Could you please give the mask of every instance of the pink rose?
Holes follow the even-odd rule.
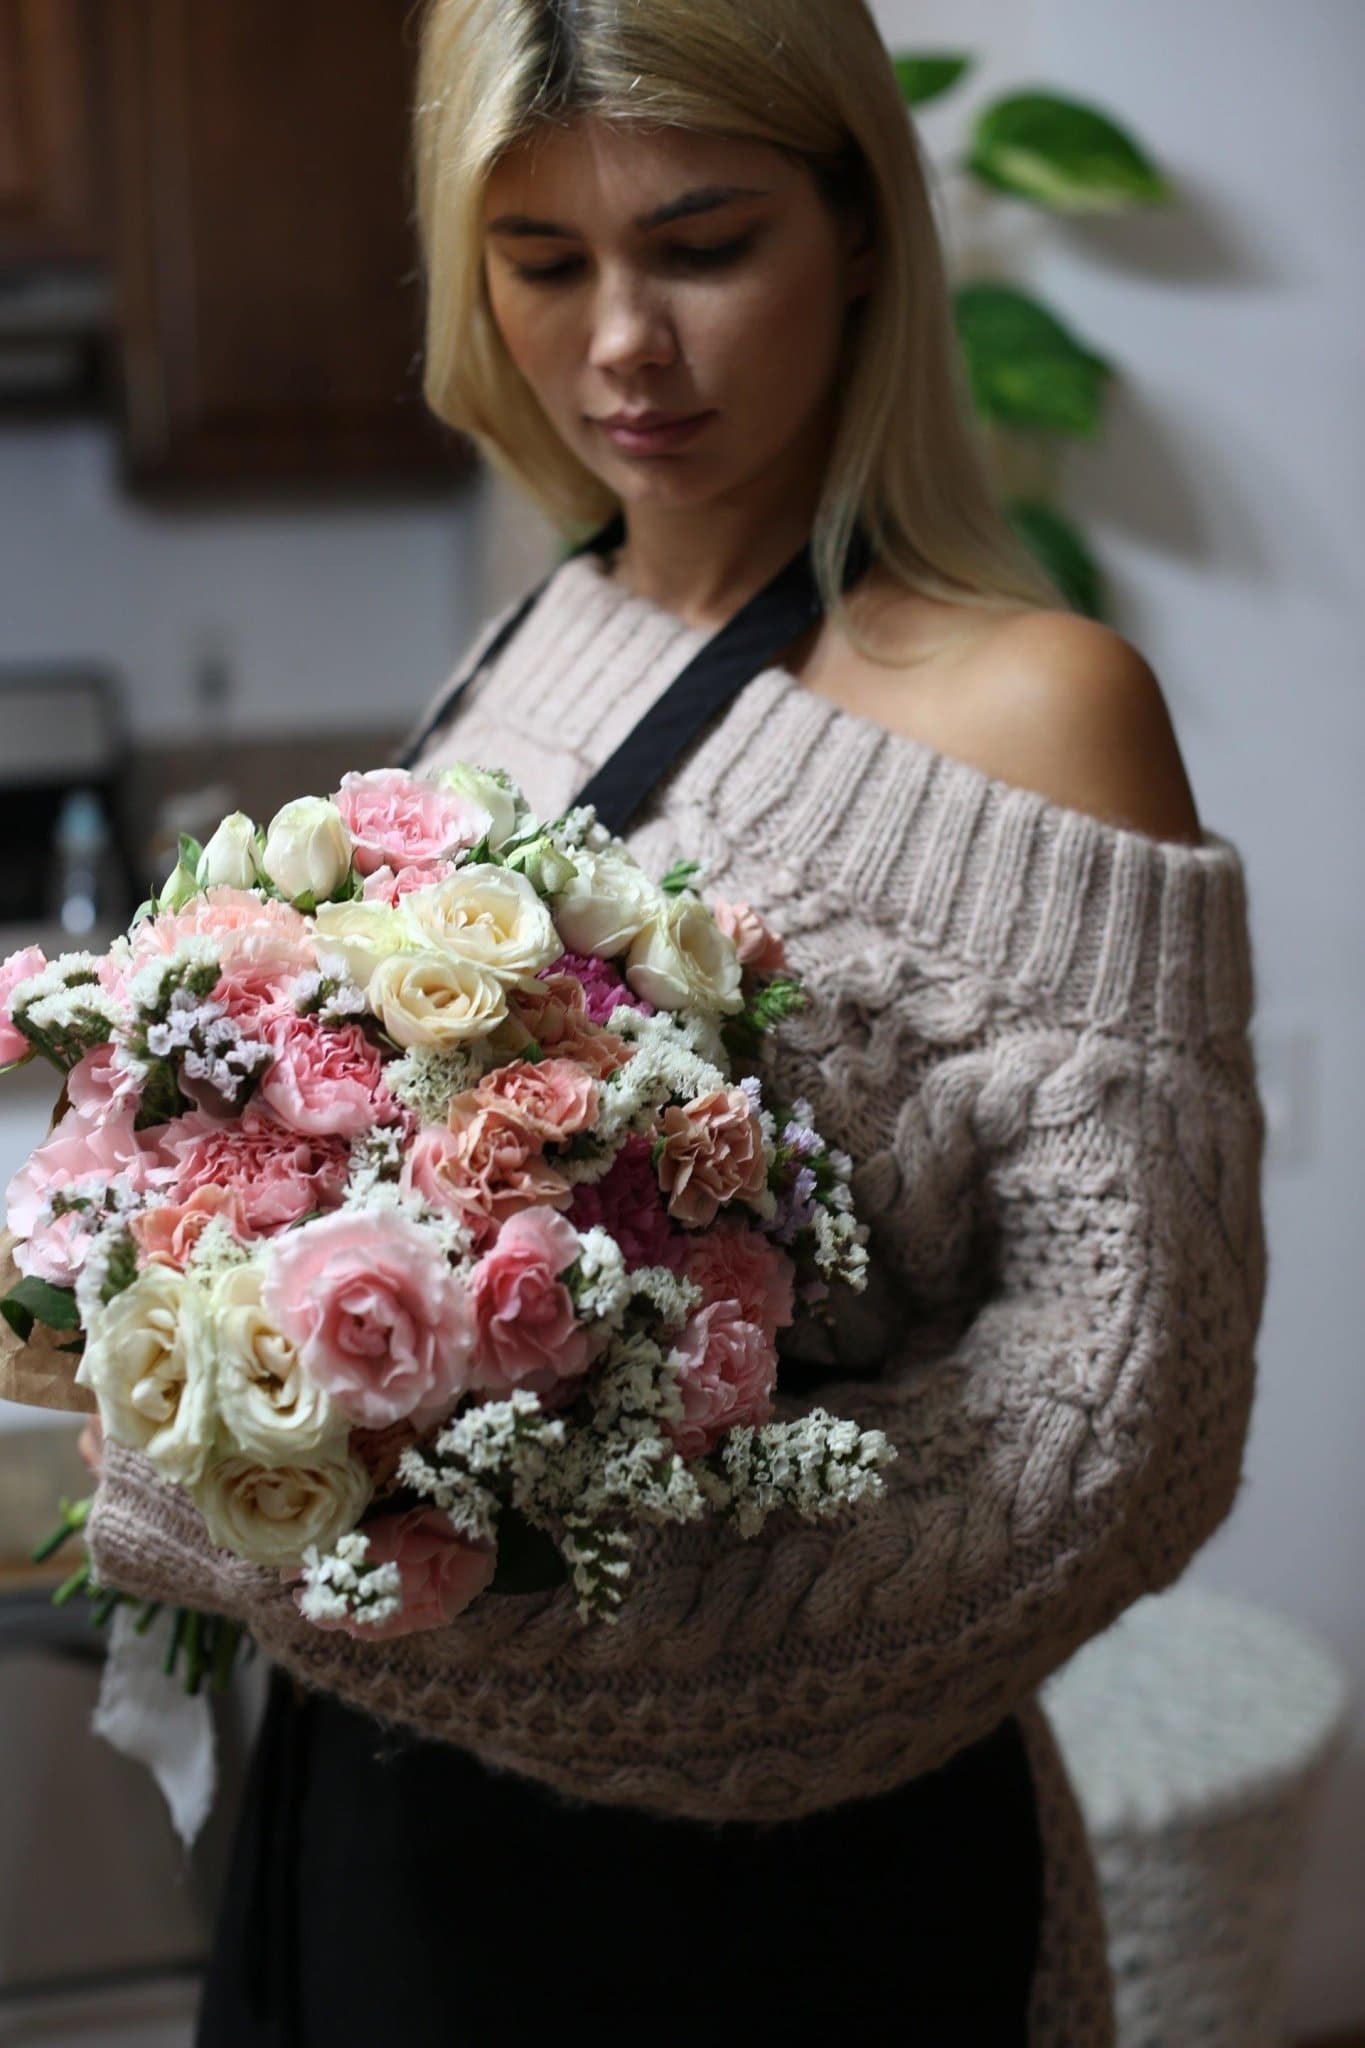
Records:
[[[378,1640],[447,1625],[487,1587],[496,1568],[496,1550],[474,1546],[454,1532],[447,1517],[437,1509],[425,1507],[377,1517],[361,1526],[369,1541],[367,1563],[395,1563],[400,1572],[402,1608],[386,1622],[366,1624],[349,1617],[314,1624],[321,1627],[340,1629],[360,1639]]]
[[[303,1368],[355,1424],[371,1430],[408,1418],[419,1431],[447,1415],[470,1383],[469,1360],[474,1328],[468,1295],[431,1233],[395,1209],[367,1212],[345,1211],[305,1224],[275,1241],[262,1286],[262,1302],[284,1335],[298,1347]]]
[[[746,902],[730,902],[716,898],[708,905],[720,928],[734,943],[742,966],[764,974],[775,972],[786,965],[784,941],[774,933],[754,908]]]
[[[184,1201],[201,1185],[220,1185],[238,1195],[242,1228],[250,1235],[269,1234],[296,1223],[315,1210],[335,1207],[340,1201],[349,1168],[349,1148],[343,1138],[297,1133],[252,1103],[240,1118],[227,1123],[195,1111],[161,1127],[161,1149],[169,1165],[157,1178],[174,1200]]]
[[[13,1025],[10,1009],[10,998],[17,984],[40,972],[48,964],[41,947],[31,946],[8,956],[0,965],[0,1067],[24,1059],[31,1050],[29,1040]]]
[[[678,1382],[685,1414],[681,1420],[665,1419],[662,1425],[682,1457],[689,1460],[709,1452],[732,1427],[760,1426],[773,1418],[772,1394],[777,1375],[776,1347],[762,1329],[738,1316],[733,1300],[705,1306],[690,1318],[676,1347],[684,1362]]]
[[[542,1142],[560,1142],[592,1127],[598,1115],[598,1084],[592,1073],[574,1061],[563,1057],[550,1057],[538,1062],[516,1061],[487,1073],[474,1092],[489,1106],[503,1106],[514,1112]]]
[[[450,789],[443,789],[400,768],[347,773],[333,799],[353,839],[355,867],[363,875],[371,875],[384,865],[398,871],[413,865],[430,867],[448,855],[476,844],[492,824],[488,811]]]
[[[275,1057],[259,1084],[258,1098],[281,1122],[302,1133],[349,1138],[374,1125],[394,1121],[397,1109],[383,1076],[383,1058],[359,1024],[325,1026],[315,1017],[285,1012],[267,1024],[262,1035]]]
[[[408,865],[396,871],[387,864],[378,867],[365,878],[362,893],[365,900],[382,902],[394,907],[408,892],[433,886],[455,872],[454,862],[442,861],[429,865]]]
[[[8,1225],[23,1242],[15,1247],[15,1261],[21,1272],[64,1286],[73,1285],[83,1262],[92,1216],[76,1209],[51,1220],[44,1213],[53,1196],[67,1192],[100,1196],[115,1181],[137,1192],[147,1187],[155,1175],[156,1149],[154,1141],[146,1141],[134,1130],[132,1109],[96,1122],[74,1107],[62,1118],[44,1144],[38,1147],[9,1182],[6,1195]]]
[[[145,1260],[183,1270],[196,1243],[211,1220],[221,1215],[232,1233],[239,1237],[245,1234],[238,1195],[232,1190],[208,1184],[198,1187],[183,1203],[163,1203],[140,1210],[130,1220],[129,1229]]]
[[[794,1318],[794,1268],[790,1257],[759,1231],[732,1221],[722,1221],[701,1236],[687,1240],[685,1276],[702,1287],[704,1305],[723,1301],[732,1303],[738,1317],[761,1328],[772,1342],[779,1328],[791,1324]]]
[[[752,1202],[761,1197],[768,1176],[760,1126],[744,1090],[736,1086],[695,1097],[684,1106],[670,1105],[661,1117],[664,1138],[656,1169],[672,1215],[688,1227],[711,1224],[720,1206],[736,1198]]]
[[[499,1224],[533,1205],[567,1209],[573,1193],[568,1182],[543,1158],[536,1134],[510,1109],[486,1104],[471,1090],[450,1105],[451,1130],[428,1126],[418,1133],[403,1163],[402,1184],[422,1195],[431,1205],[452,1211],[470,1232],[475,1251],[484,1249],[496,1233]]]
[[[475,1268],[468,1282],[475,1315],[474,1381],[480,1388],[507,1392],[519,1386],[537,1393],[585,1372],[600,1334],[578,1322],[571,1294],[558,1276],[576,1261],[580,1247],[576,1231],[562,1217],[536,1207],[512,1216],[502,1227],[494,1245]]]

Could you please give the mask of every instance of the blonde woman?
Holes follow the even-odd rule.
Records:
[[[968,425],[924,170],[884,45],[860,0],[434,0],[424,13],[415,161],[429,304],[427,399],[554,522],[573,552],[487,628],[414,736],[410,761],[505,764],[546,817],[588,796],[657,873],[681,852],[707,863],[707,888],[776,924],[810,997],[776,1055],[776,1080],[856,1162],[855,1195],[871,1226],[872,1286],[837,1302],[834,1331],[784,1360],[780,1415],[818,1401],[886,1429],[898,1447],[884,1504],[838,1528],[775,1519],[748,1544],[714,1527],[650,1532],[617,1625],[584,1632],[566,1592],[484,1598],[441,1633],[369,1645],[309,1629],[271,1577],[231,1566],[132,1454],[108,1448],[90,1531],[99,1579],[242,1614],[277,1665],[203,2004],[198,2048],[538,2042],[580,2025],[599,2041],[910,2041],[918,2048],[1097,2048],[1113,2035],[1091,1858],[1035,1689],[1138,1596],[1171,1582],[1230,1509],[1239,1482],[1264,1281],[1250,948],[1238,851],[1199,821],[1157,678],[1126,639],[1069,611],[1018,549],[986,486]]]

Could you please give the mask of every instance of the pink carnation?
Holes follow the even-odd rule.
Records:
[[[15,1247],[15,1261],[21,1272],[64,1286],[74,1284],[85,1255],[91,1217],[76,1209],[54,1219],[44,1218],[46,1206],[53,1196],[68,1190],[101,1194],[113,1182],[137,1192],[146,1188],[154,1175],[157,1154],[154,1140],[145,1140],[134,1130],[132,1109],[97,1122],[73,1107],[9,1182],[6,1195],[8,1225],[23,1242]]]
[[[252,1235],[268,1234],[285,1228],[320,1208],[332,1208],[339,1204],[349,1169],[349,1149],[344,1138],[297,1133],[253,1104],[239,1118],[227,1123],[195,1111],[161,1127],[161,1145],[169,1166],[158,1176],[174,1200],[184,1201],[199,1187],[215,1184],[236,1193],[244,1231]]]
[[[586,1013],[592,1024],[605,1024],[614,1008],[624,1003],[648,1016],[655,1014],[655,1006],[632,990],[609,961],[572,952],[566,952],[539,973],[543,976],[560,973],[570,975],[580,983],[583,991]]]
[[[538,1393],[587,1370],[599,1334],[578,1322],[572,1298],[559,1276],[576,1261],[580,1249],[577,1233],[564,1218],[537,1207],[512,1216],[503,1226],[494,1245],[475,1268],[468,1281],[477,1333],[473,1362],[474,1382],[482,1388],[506,1392],[519,1386]]]
[[[442,1511],[426,1507],[381,1516],[363,1524],[363,1533],[369,1538],[368,1564],[396,1563],[401,1579],[401,1610],[384,1622],[366,1624],[350,1617],[315,1623],[318,1627],[339,1629],[362,1640],[379,1640],[447,1625],[487,1587],[496,1569],[496,1550],[474,1546],[458,1535]]]
[[[378,867],[366,877],[363,886],[364,900],[376,900],[394,906],[407,894],[415,890],[428,888],[444,880],[456,870],[453,862],[440,861],[430,865],[408,865],[396,871],[387,864]]]
[[[367,1212],[345,1211],[307,1223],[277,1240],[262,1286],[262,1302],[285,1336],[298,1347],[302,1366],[354,1423],[371,1430],[408,1418],[419,1430],[449,1414],[470,1381],[468,1363],[474,1328],[468,1295],[431,1232],[394,1209]]]
[[[504,1221],[530,1207],[568,1208],[571,1197],[570,1184],[542,1157],[539,1138],[513,1110],[484,1102],[473,1090],[456,1098],[449,1111],[453,1128],[426,1127],[418,1133],[404,1161],[401,1182],[437,1207],[453,1212],[470,1232],[475,1250],[484,1250]]]
[[[585,1067],[568,1058],[550,1057],[537,1062],[515,1061],[489,1072],[473,1092],[491,1106],[501,1106],[513,1112],[544,1143],[565,1141],[595,1124],[598,1112],[598,1083]]]
[[[708,905],[719,927],[734,943],[742,966],[763,974],[773,973],[787,965],[784,941],[769,927],[757,911],[747,902],[730,902],[717,898]]]
[[[489,828],[492,819],[486,809],[461,795],[397,768],[347,773],[333,799],[354,841],[354,857],[357,870],[367,877],[386,865],[397,872],[412,865],[429,868],[450,854],[475,844]]]
[[[711,1451],[730,1429],[741,1426],[759,1427],[773,1418],[772,1394],[778,1372],[775,1345],[762,1329],[738,1315],[735,1301],[723,1301],[704,1306],[690,1318],[676,1347],[684,1363],[678,1381],[684,1412],[682,1420],[665,1419],[662,1425],[685,1460]]]
[[[684,1225],[695,1227],[711,1224],[721,1206],[736,1198],[756,1203],[766,1186],[767,1168],[761,1129],[745,1090],[736,1086],[711,1091],[681,1106],[669,1105],[662,1115],[663,1143],[656,1169],[672,1215]]]
[[[11,954],[0,965],[0,1067],[24,1059],[31,1049],[29,1041],[13,1024],[10,1011],[10,997],[19,983],[40,972],[48,964],[41,947],[33,946]]]
[[[651,1141],[634,1132],[626,1139],[609,1171],[597,1183],[581,1182],[575,1186],[569,1219],[580,1232],[600,1225],[619,1243],[628,1270],[641,1265],[663,1265],[678,1271],[688,1250],[688,1241],[669,1223],[651,1161]]]
[[[224,978],[275,987],[317,964],[309,922],[287,903],[225,885],[215,885],[193,898],[183,909],[143,920],[131,934],[135,970],[159,957],[169,957],[186,937],[203,935],[215,942]]]
[[[761,1328],[772,1342],[779,1328],[791,1324],[794,1318],[794,1269],[791,1259],[763,1233],[726,1220],[699,1236],[686,1240],[686,1277],[702,1287],[704,1305],[724,1301],[732,1303],[738,1317]]]
[[[300,1133],[351,1138],[370,1126],[394,1121],[397,1108],[384,1080],[382,1056],[358,1023],[328,1027],[315,1018],[286,1011],[267,1024],[262,1035],[275,1057],[260,1083],[257,1099],[283,1123]]]

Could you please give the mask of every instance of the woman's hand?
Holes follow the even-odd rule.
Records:
[[[97,1413],[88,1416],[78,1437],[77,1448],[82,1458],[93,1475],[98,1477],[102,1458],[103,1436],[102,1423]]]

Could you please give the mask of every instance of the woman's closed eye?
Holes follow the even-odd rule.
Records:
[[[699,246],[679,245],[665,252],[666,260],[677,262],[685,268],[707,269],[721,268],[740,259],[751,247],[756,237],[752,233],[725,243]],[[522,265],[513,265],[517,276],[528,281],[550,282],[566,278],[580,269],[583,258],[571,257],[549,266],[530,267]]]

